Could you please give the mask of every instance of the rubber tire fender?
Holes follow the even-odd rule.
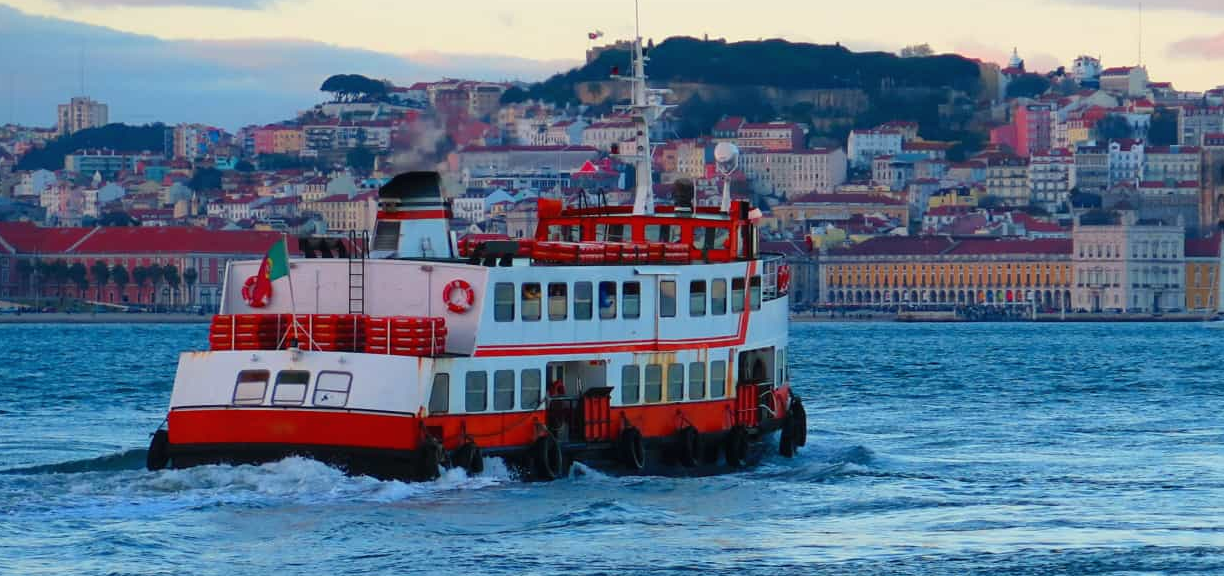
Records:
[[[564,475],[564,455],[558,441],[550,434],[545,434],[537,439],[532,447],[532,460],[534,473],[537,479],[547,481],[559,479]]]
[[[170,458],[169,453],[169,448],[168,431],[159,429],[153,433],[147,453],[146,458],[146,468],[150,471],[158,471],[164,469],[168,466]]]
[[[621,431],[618,443],[619,453],[621,462],[629,469],[635,471],[641,471],[645,469],[646,463],[645,449],[641,432],[635,427],[630,426]]]
[[[469,441],[456,450],[452,454],[451,459],[454,466],[462,468],[470,475],[480,474],[484,471],[483,454],[482,449],[474,442]]]
[[[429,439],[422,444],[418,471],[421,478],[428,480],[432,480],[439,477],[439,468],[443,462],[444,452],[442,445],[437,440]]]
[[[747,429],[741,425],[736,425],[730,429],[725,438],[725,457],[728,465],[735,467],[740,467],[746,464],[749,450],[749,442]]]
[[[699,433],[696,428],[690,425],[680,429],[676,433],[676,453],[680,463],[687,467],[693,467],[697,465],[703,455]]]
[[[802,447],[806,445],[807,435],[807,424],[808,426],[806,411],[801,398],[795,394],[792,398],[789,416],[791,422],[790,430],[795,447]]]

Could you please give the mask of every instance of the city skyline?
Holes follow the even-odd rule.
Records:
[[[11,56],[0,67],[0,76],[15,85],[0,93],[0,120],[46,125],[52,121],[46,106],[82,91],[79,70],[85,68],[84,92],[111,104],[114,120],[129,122],[203,120],[227,127],[273,120],[316,101],[318,83],[330,73],[358,72],[399,81],[428,80],[447,75],[496,80],[536,80],[576,65],[588,45],[587,32],[601,29],[606,35],[599,43],[633,35],[631,5],[627,0],[623,9],[604,2],[598,14],[551,0],[519,3],[512,11],[483,0],[488,10],[434,4],[413,9],[414,18],[386,18],[387,7],[372,1],[346,3],[344,10],[320,2],[237,0],[18,0],[0,3],[0,49]],[[642,3],[642,35],[659,39],[675,35],[724,37],[732,41],[774,37],[803,42],[842,43],[853,49],[894,51],[907,44],[930,43],[935,50],[1004,63],[1014,46],[1032,69],[1047,70],[1082,53],[1102,56],[1106,66],[1133,65],[1139,57],[1139,3],[1128,0],[1048,0],[1040,2],[1002,1],[989,6],[961,0],[949,0],[918,6],[887,0],[868,6],[823,7],[783,1],[763,2],[746,12],[722,1],[686,2]],[[1154,80],[1172,81],[1179,89],[1204,90],[1215,85],[1202,68],[1224,58],[1224,8],[1203,0],[1147,1],[1144,5],[1143,58]]]

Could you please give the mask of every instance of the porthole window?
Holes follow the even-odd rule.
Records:
[[[258,405],[263,403],[267,385],[270,379],[270,373],[266,370],[245,370],[238,373],[232,404],[239,405]]]
[[[313,406],[338,408],[346,405],[351,387],[352,377],[351,373],[325,371],[320,373],[316,380],[316,384],[312,402]]]
[[[310,380],[310,373],[306,371],[292,370],[285,370],[278,373],[273,393],[272,404],[277,405],[300,405],[304,402],[307,388]]]

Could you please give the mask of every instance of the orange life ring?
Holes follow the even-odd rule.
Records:
[[[443,299],[450,311],[454,313],[461,314],[466,313],[473,306],[475,299],[475,294],[470,284],[466,281],[462,279],[456,279],[447,284],[443,292]]]
[[[247,278],[242,288],[241,295],[250,307],[255,308],[262,308],[266,306],[271,295],[271,287],[269,286],[265,289],[259,289],[259,278],[253,275]]]

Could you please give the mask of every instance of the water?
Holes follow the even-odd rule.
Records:
[[[258,467],[210,467],[153,473],[141,470],[149,432],[164,418],[177,351],[205,343],[204,326],[0,326],[0,574],[553,574],[706,573],[770,574],[1224,574],[1224,388],[1219,375],[1224,333],[1197,325],[852,325],[796,325],[792,353],[794,385],[806,400],[810,419],[809,444],[794,461],[772,456],[759,468],[712,478],[614,478],[578,465],[571,478],[550,484],[520,483],[496,460],[477,478],[454,472],[432,483],[408,484],[347,477],[313,461],[291,459]]]

